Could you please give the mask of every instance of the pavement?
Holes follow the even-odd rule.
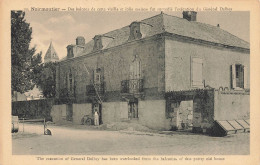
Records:
[[[52,131],[52,136],[47,135],[43,135],[43,125],[35,124],[24,124],[24,133],[23,130],[22,124],[20,124],[18,133],[12,133],[13,153],[15,155],[246,155],[250,154],[250,133],[231,134],[225,137],[213,137],[205,135],[181,132],[146,132],[130,130],[129,129],[117,131],[97,130],[93,127],[79,126],[66,126],[48,125],[48,129]]]

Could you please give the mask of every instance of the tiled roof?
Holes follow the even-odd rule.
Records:
[[[180,18],[164,14],[163,13],[165,30],[170,33],[177,34],[183,36],[199,39],[207,41],[226,45],[231,46],[239,47],[249,49],[249,43],[235,36],[224,30],[219,27],[194,21],[189,21],[185,19]]]
[[[166,32],[192,38],[231,46],[249,49],[250,48],[249,43],[235,36],[224,30],[219,27],[194,21],[189,21],[185,19],[161,13],[161,14],[145,19],[141,21],[141,28],[142,38],[143,38]],[[130,29],[128,25],[124,27],[104,34],[103,35],[115,38],[111,42],[102,48],[104,49],[113,47],[118,46],[127,42],[130,34]],[[75,56],[81,56],[92,52],[94,44],[93,39],[91,41],[85,44],[85,48],[83,52]]]

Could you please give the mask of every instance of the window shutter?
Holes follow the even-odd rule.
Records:
[[[70,77],[68,72],[66,78],[67,86],[68,92],[70,88],[70,79],[69,81]]]
[[[200,58],[192,58],[192,86],[202,87],[203,85],[203,60]]]
[[[141,61],[139,58],[138,65],[138,79],[139,79],[143,76],[140,74],[142,74]]]
[[[65,83],[65,88],[68,89],[68,76],[69,75],[65,74],[64,85]]]
[[[101,83],[104,83],[104,78],[105,80],[104,73],[104,67],[101,67]]]
[[[94,83],[95,83],[95,80],[96,76],[95,78],[96,71],[97,70],[93,69],[91,75],[92,73],[91,77],[92,76],[91,82]]]
[[[236,67],[234,63],[231,67],[231,77],[232,81],[231,79],[232,83],[232,87],[233,89],[236,88]]]
[[[72,91],[71,91],[75,97],[75,78],[73,74],[72,79]]]
[[[244,78],[244,87],[245,89],[249,88],[248,85],[248,83],[246,82],[248,82],[247,78],[248,80],[247,73],[247,68],[245,65],[244,68],[243,72]]]
[[[129,75],[130,79],[134,79],[134,67],[132,63],[130,65],[130,77]]]

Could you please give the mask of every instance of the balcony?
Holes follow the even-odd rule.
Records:
[[[93,84],[89,85],[86,86],[86,92],[87,96],[94,95],[96,95],[96,91],[97,91],[99,95],[103,95],[105,92],[105,82],[104,82],[100,84],[95,84],[95,88]]]
[[[143,79],[131,79],[129,80],[125,80],[121,81],[121,93],[139,93],[143,92]]]

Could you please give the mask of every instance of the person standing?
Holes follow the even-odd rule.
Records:
[[[95,109],[94,118],[94,125],[97,126],[99,125],[99,115],[97,111]]]

